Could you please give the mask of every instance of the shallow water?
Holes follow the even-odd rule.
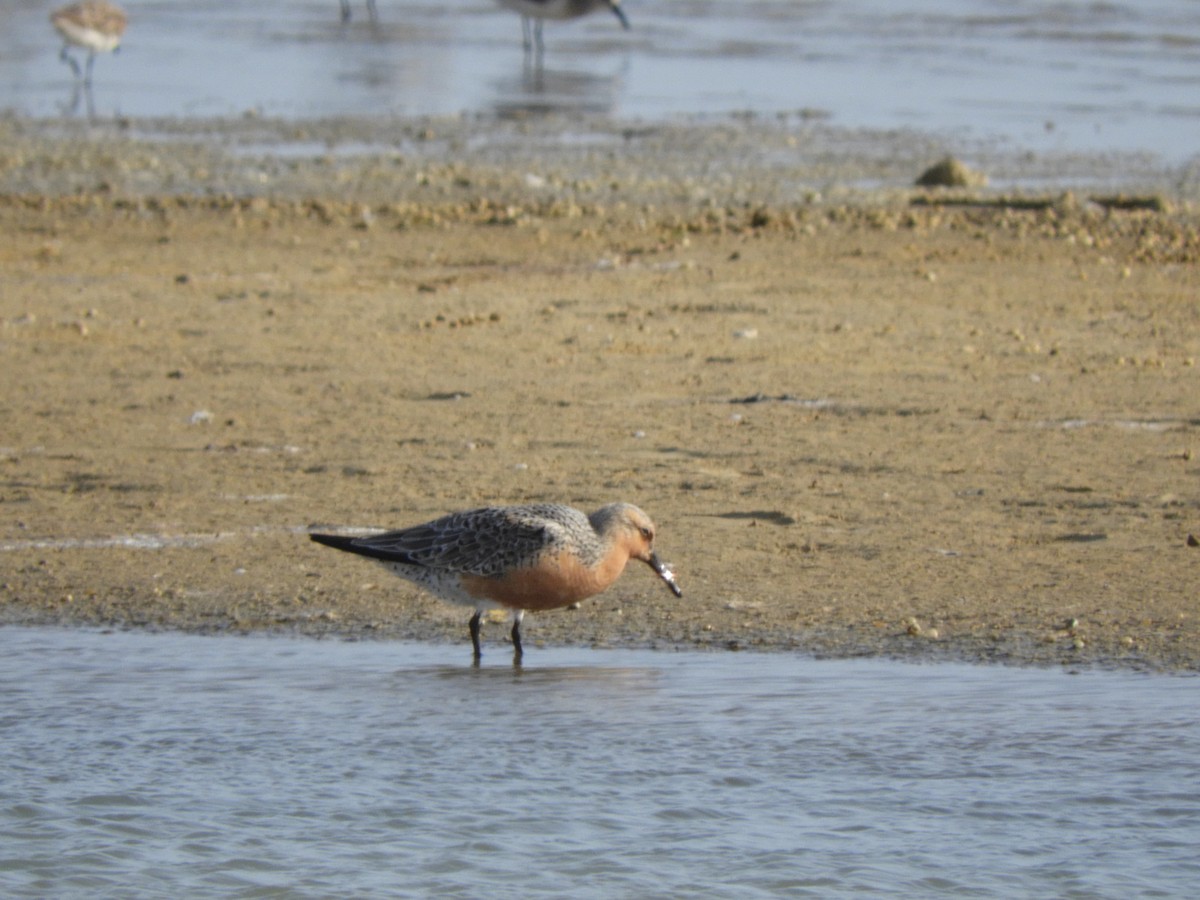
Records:
[[[823,662],[795,656],[532,648],[517,671],[497,648],[476,670],[462,647],[7,628],[0,630],[0,760],[0,895],[17,897],[654,896],[1186,897],[1200,881],[1200,681],[1190,678],[858,661]]]
[[[91,104],[98,115],[209,117],[257,113],[292,118],[344,115],[409,115],[475,113],[599,112],[649,120],[737,111],[816,115],[846,127],[903,128],[1005,142],[1041,150],[1149,150],[1175,163],[1200,154],[1200,3],[1169,0],[1101,3],[1053,0],[624,0],[633,30],[624,33],[608,13],[546,26],[547,51],[542,68],[525,63],[517,16],[487,0],[378,0],[379,22],[368,21],[365,2],[354,0],[354,21],[341,24],[336,0],[159,0],[129,4],[132,21],[119,56],[98,59]],[[51,116],[84,109],[68,68],[57,60],[58,40],[46,18],[54,3],[28,1],[0,6],[0,105],[24,115]]]

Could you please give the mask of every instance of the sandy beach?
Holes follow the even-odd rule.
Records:
[[[111,128],[59,129],[5,121],[0,179],[0,347],[7,386],[0,401],[0,621],[460,642],[469,655],[465,610],[440,604],[371,564],[310,544],[307,529],[400,527],[473,505],[552,500],[590,509],[615,499],[637,503],[657,520],[660,550],[685,591],[678,601],[641,565],[581,608],[527,617],[526,650],[548,643],[731,649],[1179,670],[1200,670],[1199,548],[1200,224],[1194,197],[1142,172],[1133,192],[1054,187],[1070,165],[1044,160],[1046,191],[1006,194],[1001,187],[926,191],[909,187],[935,149],[908,138],[894,153],[862,138],[856,155],[829,137],[825,153],[808,152],[807,135],[768,123],[683,129],[614,127],[582,146],[541,136],[531,158],[522,123],[498,124],[486,150],[463,152],[483,123],[411,123],[380,141],[393,149],[305,155],[255,150],[263,123],[235,123],[223,142],[197,131],[154,140]],[[485,652],[504,652],[505,628],[485,629]],[[319,125],[292,139],[320,144]],[[360,138],[341,122],[339,140]]]

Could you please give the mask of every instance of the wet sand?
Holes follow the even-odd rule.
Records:
[[[6,375],[0,443],[0,620],[213,631],[278,630],[330,636],[457,641],[469,656],[465,610],[440,604],[373,565],[309,543],[307,527],[397,527],[481,503],[558,500],[589,509],[617,498],[639,504],[657,520],[660,554],[674,567],[685,595],[678,601],[641,565],[582,608],[528,617],[526,643],[692,647],[1194,670],[1200,667],[1196,598],[1200,526],[1196,356],[1200,356],[1200,225],[1192,197],[1170,193],[1171,178],[1139,171],[1128,193],[1077,188],[1071,167],[1045,160],[1044,192],[928,192],[907,188],[934,150],[911,137],[888,153],[864,138],[858,151],[806,152],[808,137],[767,125],[541,135],[531,157],[520,123],[401,126],[382,150],[344,124],[333,142],[315,126],[291,139],[329,143],[329,153],[260,152],[255,122],[230,125],[222,151],[208,134],[136,137],[119,128],[61,129],[6,122],[3,127],[0,347]],[[505,653],[506,628],[485,629],[485,652]],[[1091,181],[1110,185],[1112,161],[1086,163]]]

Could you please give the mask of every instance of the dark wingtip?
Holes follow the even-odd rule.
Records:
[[[310,539],[317,543],[343,550],[350,550],[354,539],[346,536],[317,533],[309,533]]]
[[[419,561],[413,559],[406,553],[387,545],[380,546],[372,542],[369,537],[336,535],[316,533],[309,533],[310,539],[318,543],[361,556],[386,562],[413,565],[421,565]]]

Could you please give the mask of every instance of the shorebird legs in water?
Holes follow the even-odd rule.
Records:
[[[565,20],[581,17],[596,9],[607,8],[617,17],[624,29],[628,30],[630,25],[620,5],[621,0],[497,0],[501,5],[517,12],[522,16],[523,43],[526,53],[536,52],[539,57],[544,53],[543,24],[546,19]]]
[[[92,70],[96,54],[102,52],[114,52],[118,49],[127,25],[128,17],[124,10],[118,6],[105,0],[84,0],[55,10],[50,17],[51,24],[65,40],[59,58],[71,66],[77,79],[85,85],[91,85]],[[69,52],[72,45],[88,50],[86,64],[82,68]]]

